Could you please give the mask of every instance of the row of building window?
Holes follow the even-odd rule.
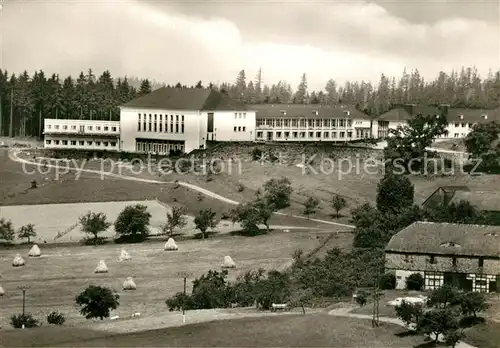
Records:
[[[81,141],[71,140],[52,140],[48,139],[45,141],[46,145],[52,145],[75,146],[87,146],[101,146],[101,141],[85,141],[79,140]],[[113,141],[112,142],[104,141],[103,140],[102,145],[105,147],[116,147],[117,143]]]
[[[168,154],[172,151],[179,151],[184,152],[184,144],[171,144],[164,142],[152,142],[136,141],[136,151],[144,153],[164,154]]]
[[[109,131],[111,127],[112,132],[116,132],[118,127],[114,126],[110,127],[108,126],[102,126],[104,127],[99,126],[95,126],[95,130],[100,132],[102,127],[103,131]],[[68,125],[62,125],[62,130],[69,130]],[[54,130],[58,130],[60,129],[60,125],[54,125]],[[71,125],[71,130],[77,130],[77,126],[75,125]],[[87,130],[91,131],[93,130],[93,126],[89,125],[88,127],[87,125]],[[83,131],[85,130],[85,126],[79,126],[79,131]],[[52,125],[48,124],[50,125],[47,125],[47,129],[52,129]]]
[[[295,139],[312,139],[310,138],[316,139],[320,138],[324,139],[328,139],[332,138],[333,139],[337,138],[337,132],[283,132],[277,131],[273,138],[273,132],[267,132],[267,138],[270,139],[276,138],[277,139],[282,139],[282,138],[286,139],[290,138]],[[352,138],[353,132],[351,131],[340,131],[338,133],[340,139],[345,139],[347,134],[347,138]],[[260,131],[255,133],[257,138],[263,138],[264,132]],[[357,133],[359,138],[364,137],[369,137],[368,133],[364,134],[360,132],[361,133]]]
[[[460,127],[460,126],[464,128],[468,126],[470,128],[474,127],[472,123],[468,123],[468,124],[464,122],[460,123],[456,122],[454,124],[454,127]],[[453,124],[451,123],[449,123],[450,128]]]
[[[478,267],[484,267],[484,258],[480,257],[478,260]],[[436,264],[435,256],[431,255],[430,257],[429,255],[429,260],[428,260],[430,264]],[[457,259],[458,258],[454,257],[452,259],[452,264],[453,266],[457,266]],[[408,256],[406,256],[406,259],[408,259]]]
[[[169,120],[169,115],[156,114],[152,115],[142,114],[138,113],[138,120],[137,131],[141,132],[154,132],[175,133],[179,133],[183,134],[185,132],[184,123],[184,115],[175,115],[175,124],[174,121],[174,115],[170,115],[170,132],[168,124]]]
[[[281,127],[304,128],[312,128],[316,127],[331,128],[348,128],[352,127],[353,121],[350,119],[257,119],[256,122],[257,127],[274,127],[278,128]],[[361,124],[360,120],[356,122],[360,122],[355,124]]]
[[[244,132],[246,131],[246,127],[244,126],[234,126],[234,132]]]
[[[234,119],[246,119],[246,114],[245,112],[241,113],[241,112],[239,113],[234,113]]]

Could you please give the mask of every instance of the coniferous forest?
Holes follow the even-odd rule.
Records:
[[[56,74],[48,75],[42,71],[38,71],[31,75],[26,71],[18,75],[0,70],[0,136],[41,136],[44,118],[119,120],[119,106],[162,86],[170,86],[178,88],[211,88],[219,90],[247,104],[274,103],[326,104],[330,105],[341,104],[353,105],[370,115],[377,116],[389,110],[396,105],[407,103],[432,105],[447,104],[453,107],[494,109],[500,106],[500,71],[490,73],[484,77],[480,77],[475,67],[463,68],[459,71],[441,72],[433,80],[425,81],[417,69],[410,72],[405,70],[400,77],[386,76],[382,74],[378,83],[348,81],[342,85],[337,84],[334,79],[329,79],[323,91],[310,91],[307,86],[307,76],[303,73],[300,84],[294,90],[290,84],[284,81],[279,81],[273,84],[263,84],[263,71],[261,69],[254,78],[248,78],[242,69],[233,84],[224,83],[219,85],[211,83],[205,85],[200,81],[193,85],[184,85],[179,82],[171,85],[137,78],[113,78],[110,71],[105,71],[97,77],[92,70],[80,73],[77,77],[70,76],[63,78]]]

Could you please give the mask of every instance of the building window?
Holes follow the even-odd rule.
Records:
[[[79,141],[79,145],[82,146],[84,146],[84,141]]]
[[[329,132],[324,132],[324,138],[329,138]]]
[[[352,120],[350,119],[348,120],[347,121],[347,125],[348,127],[352,127]]]
[[[434,290],[440,287],[444,284],[444,275],[436,272],[426,272],[424,277],[425,281],[425,290]]]
[[[179,133],[179,125],[180,124],[176,123],[175,133]]]
[[[469,128],[472,128],[473,126],[472,122],[471,124],[470,122],[468,125]]]
[[[405,257],[404,261],[407,262],[411,261],[409,259],[409,255],[406,254]]]
[[[284,135],[286,139],[290,137],[290,132],[284,132]]]
[[[109,131],[109,127],[108,126],[104,126],[104,131]]]
[[[321,132],[316,132],[316,136],[317,138],[321,138]]]
[[[150,113],[149,115],[148,122],[149,120],[148,131],[151,132],[152,130],[152,116]]]
[[[292,138],[297,139],[298,137],[298,132],[292,132]]]
[[[305,138],[305,134],[307,133],[303,132],[300,132],[300,138]]]
[[[237,126],[234,126],[234,132],[238,131],[237,130]]]
[[[100,141],[96,141],[96,146],[100,146],[101,144],[101,142]]]
[[[141,114],[138,114],[138,124],[137,131],[141,131]]]
[[[323,125],[324,127],[329,128],[330,126],[330,121],[329,119],[325,119],[324,121],[323,119]]]
[[[63,125],[63,130],[67,130],[68,128],[68,126],[67,125]]]
[[[103,142],[103,144],[106,148],[108,146],[108,142]]]
[[[348,131],[347,133],[347,137],[350,138],[352,138],[352,131]]]
[[[453,257],[452,261],[452,265],[455,266],[457,266],[457,258],[455,257]]]
[[[71,128],[72,130],[76,130],[76,125],[72,125]]]
[[[461,127],[466,127],[466,123],[461,123]]]
[[[278,119],[276,120],[275,121],[275,127],[280,128],[282,127],[283,121],[284,120]]]
[[[332,138],[336,138],[337,136],[336,132],[332,132]]]
[[[76,146],[76,141],[71,141],[71,145],[74,146]]]
[[[346,120],[342,119],[340,119],[339,121],[338,119],[339,127],[345,128],[346,124]]]
[[[157,114],[155,114],[154,117],[154,132],[157,132]]]
[[[243,133],[244,132],[246,131],[246,127],[244,125],[242,128]]]
[[[257,133],[257,138],[262,138],[263,134],[263,133],[264,132],[260,131],[258,132]]]
[[[87,145],[90,146],[92,146],[93,142],[91,141],[87,141]]]
[[[454,137],[457,138],[458,138],[459,134],[458,133],[454,133]]]
[[[163,124],[162,119],[162,115],[160,115],[159,131],[160,132],[162,132],[163,127],[162,129]]]
[[[60,143],[60,141],[58,140],[56,140],[54,141],[55,145],[59,145]]]
[[[484,267],[484,258],[480,257],[478,261],[478,267],[482,267],[480,268]]]
[[[237,113],[234,113],[234,118],[237,119]]]
[[[51,125],[47,125],[47,129],[51,129]]]
[[[243,116],[243,118],[246,119],[246,113],[244,111]]]
[[[100,126],[96,126],[96,130],[99,131],[101,130],[101,127]]]
[[[302,119],[300,120],[299,121],[299,127],[302,128],[306,128],[306,120]]]
[[[238,131],[241,132],[241,127],[242,126],[238,127]]]
[[[455,127],[459,127],[459,123],[458,122],[454,124]]]
[[[345,132],[340,132],[340,138],[345,138]]]
[[[54,127],[55,129],[59,129],[59,125],[55,125]]]
[[[51,140],[46,140],[45,144],[46,143],[47,144],[51,144]]]
[[[68,145],[68,141],[67,140],[63,140],[62,143],[62,145]]]
[[[429,258],[429,262],[430,264],[434,264],[436,263],[435,258],[434,254],[433,256],[432,254]]]
[[[184,115],[181,115],[181,132],[183,135],[184,131]]]
[[[281,138],[282,136],[282,132],[276,132],[276,138]]]
[[[290,125],[290,120],[286,119],[288,120],[284,120],[284,127],[289,127]]]
[[[298,126],[298,120],[295,119],[291,121],[293,123],[291,123],[293,128],[297,128]]]
[[[110,142],[111,147],[115,147],[116,146],[116,142]]]

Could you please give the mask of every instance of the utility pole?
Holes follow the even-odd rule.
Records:
[[[21,286],[16,287],[22,291],[23,298],[22,301],[22,312],[23,318],[25,315],[25,307],[26,291],[31,287],[29,286],[24,285],[22,286]]]
[[[182,278],[183,278],[183,289],[184,299],[185,299],[187,291],[187,278],[189,278],[192,274],[188,272],[179,272],[178,275],[179,276]],[[182,312],[183,322],[184,324],[186,322],[185,313],[185,300],[183,300],[182,308]]]

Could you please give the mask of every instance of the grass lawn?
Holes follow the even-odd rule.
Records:
[[[123,245],[110,244],[97,247],[81,246],[42,248],[43,257],[32,259],[27,257],[29,246],[20,252],[26,260],[26,266],[17,268],[11,266],[12,259],[19,250],[0,250],[0,273],[2,277],[0,282],[6,293],[0,300],[1,311],[0,326],[9,327],[8,319],[11,314],[17,313],[21,310],[22,296],[17,286],[25,284],[30,286],[27,297],[27,310],[38,317],[43,317],[53,310],[59,310],[67,315],[69,323],[85,322],[74,306],[74,297],[88,285],[93,284],[109,286],[120,292],[121,298],[121,305],[115,314],[123,317],[139,311],[142,317],[155,317],[167,311],[164,300],[183,289],[183,282],[177,272],[182,271],[193,272],[193,277],[197,277],[211,269],[220,271],[220,266],[225,255],[230,255],[236,262],[238,268],[230,271],[230,278],[234,279],[238,274],[261,267],[268,270],[282,268],[290,263],[294,250],[300,248],[307,252],[317,247],[321,242],[325,233],[309,232],[272,233],[266,236],[250,237],[235,237],[229,236],[204,240],[194,240],[178,241],[179,252],[164,252],[162,242],[152,242],[143,244]],[[121,291],[122,282],[129,276],[133,277],[138,287],[137,291],[125,292]],[[93,274],[95,267],[102,258],[107,263],[109,274]],[[132,257],[130,261],[118,262],[120,247],[125,247]],[[344,246],[352,240],[338,240],[340,246]]]
[[[466,337],[464,341],[476,347],[483,348],[498,348],[500,345],[500,323],[488,321],[483,324],[477,325],[466,330]]]
[[[328,316],[327,314],[315,314],[303,315],[297,314],[258,318],[249,318],[215,321],[136,333],[111,336],[104,333],[89,332],[67,328],[57,328],[29,330],[21,340],[17,339],[20,335],[7,333],[3,339],[6,346],[27,346],[31,343],[36,341],[38,346],[105,347],[202,347],[355,347],[415,347],[425,342],[421,336],[397,337],[405,329],[389,324],[382,324],[379,328],[373,329],[369,320],[360,320]]]

